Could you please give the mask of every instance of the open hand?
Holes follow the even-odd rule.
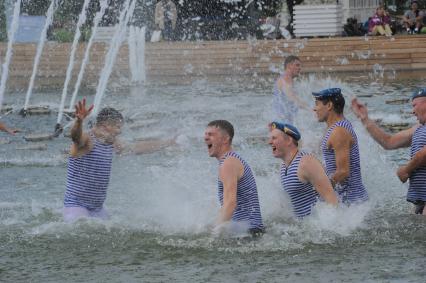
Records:
[[[80,120],[84,120],[90,113],[92,110],[94,106],[93,103],[87,110],[86,107],[86,99],[84,98],[83,100],[78,102],[75,106],[75,117]]]
[[[355,98],[354,98],[351,103],[351,107],[353,111],[355,114],[359,119],[364,120],[368,118],[368,111],[366,105],[361,103]]]
[[[7,132],[8,133],[12,135],[16,135],[14,134],[18,133],[22,131],[19,129],[8,129],[6,130]]]

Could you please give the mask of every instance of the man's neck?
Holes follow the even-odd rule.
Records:
[[[331,112],[326,121],[327,125],[328,129],[329,128],[337,122],[343,120],[344,118],[343,114],[338,114],[334,112]]]
[[[231,151],[232,151],[232,146],[228,146],[224,148],[223,148],[217,158],[219,160],[223,159],[225,155]]]
[[[296,147],[294,147],[294,148],[287,152],[284,157],[283,160],[285,164],[287,167],[291,164],[298,152],[298,148]]]

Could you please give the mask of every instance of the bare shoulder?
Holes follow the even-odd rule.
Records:
[[[352,135],[351,134],[348,129],[344,128],[345,127],[337,126],[339,127],[335,127],[330,135],[329,142],[330,145],[343,144],[345,144],[352,143],[353,139]]]
[[[305,183],[309,181],[311,179],[311,175],[314,170],[320,165],[319,161],[314,155],[309,153],[302,156],[299,165],[298,172],[298,176],[301,182]]]
[[[229,176],[237,176],[239,179],[243,174],[244,168],[242,162],[237,158],[233,156],[228,156],[224,161],[221,167],[220,168],[220,174],[222,177]]]
[[[310,153],[303,155],[301,158],[299,168],[305,169],[309,169],[318,165],[321,165],[320,161],[311,153]]]

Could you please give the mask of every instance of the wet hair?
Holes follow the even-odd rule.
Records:
[[[230,141],[231,143],[234,136],[234,128],[232,124],[228,121],[224,120],[215,120],[208,123],[207,127],[214,127],[218,128],[226,133],[230,138]]]
[[[338,114],[343,114],[345,104],[345,100],[342,94],[338,94],[340,95],[329,96],[325,96],[316,98],[316,100],[321,101],[324,105],[328,103],[328,102],[332,102],[333,106],[333,110]]]
[[[299,58],[299,57],[292,55],[291,55],[287,57],[284,62],[284,68],[286,69],[288,65],[296,61],[302,61]]]
[[[123,117],[121,113],[115,109],[111,107],[105,107],[99,112],[96,118],[96,123],[97,125],[103,123],[122,123],[124,118]]]

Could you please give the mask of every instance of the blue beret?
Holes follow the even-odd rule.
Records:
[[[274,129],[278,129],[282,131],[286,134],[289,135],[297,141],[301,139],[301,135],[297,128],[296,127],[292,125],[287,123],[273,122],[271,124],[271,128]]]
[[[312,95],[316,98],[333,97],[338,95],[342,95],[341,90],[340,88],[329,88],[327,89],[322,90],[319,92],[312,92]]]
[[[424,89],[420,89],[416,91],[413,93],[411,99],[412,97],[412,101],[413,100],[418,97],[425,97],[426,95],[426,88],[422,88]]]

